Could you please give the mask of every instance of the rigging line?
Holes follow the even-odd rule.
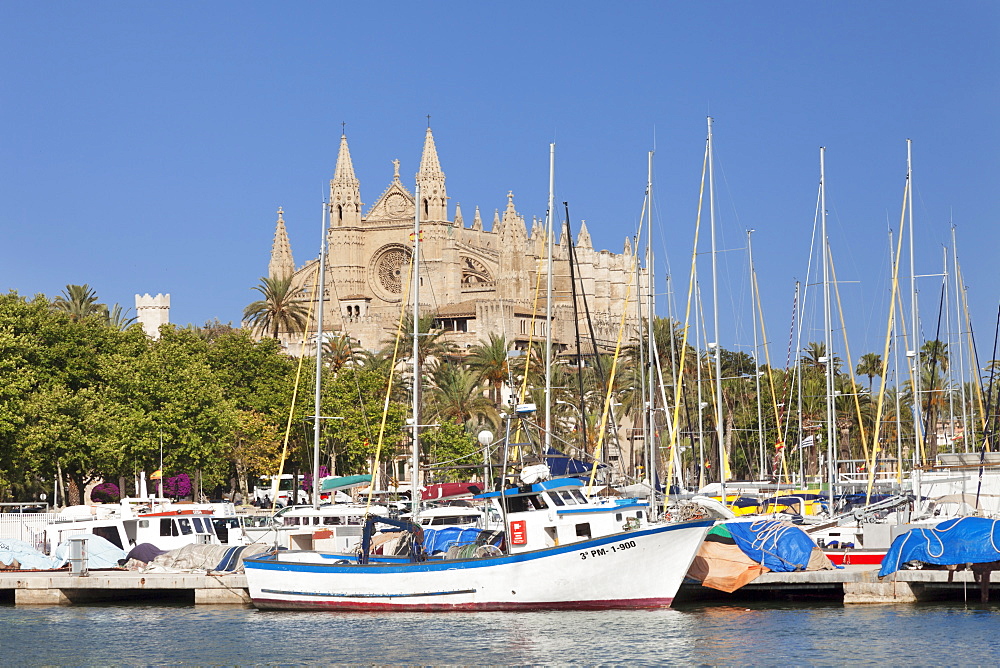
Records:
[[[962,293],[962,301],[964,318],[970,352],[970,364],[974,365],[976,378],[974,384],[977,399],[980,411],[980,422],[981,426],[985,431],[986,421],[986,415],[984,405],[982,381],[982,369],[975,343],[971,320],[968,307],[967,288],[963,288]],[[960,281],[964,285],[962,278],[961,269],[960,265],[955,268]]]
[[[928,370],[928,390],[927,404],[923,427],[924,437],[923,449],[926,453],[928,446],[927,440],[930,427],[931,412],[933,395],[936,391],[933,387],[934,376],[941,347],[940,334],[942,315],[944,303],[945,291],[947,283],[946,275],[941,287],[941,292],[939,300],[939,307],[933,349],[931,355],[930,366]],[[944,391],[944,380],[942,377],[942,387],[940,391]]]
[[[580,334],[577,294],[577,286],[575,274],[575,265],[572,252],[573,242],[568,206],[568,202],[563,202],[565,210],[564,228],[568,246],[567,255],[569,267],[571,294],[573,309],[575,339],[577,354],[576,373],[578,384],[580,403],[581,426],[584,448],[589,444],[588,424],[583,375],[583,353]],[[596,341],[592,341],[592,345],[596,355]]]
[[[766,333],[764,315],[757,276],[754,266],[751,262],[751,287],[756,295],[756,303],[759,316],[760,329],[766,364],[768,369],[768,381],[772,404],[774,410],[776,426],[779,442],[775,443],[776,456],[780,453],[781,469],[784,473],[786,482],[790,482],[785,454],[785,445],[788,434],[780,431],[781,427],[783,408],[779,407],[774,383],[773,368],[769,354],[769,347]],[[758,427],[763,430],[763,423]]]
[[[366,503],[366,516],[369,512],[376,484],[377,475],[385,434],[385,430],[395,375],[396,364],[398,357],[404,318],[412,291],[407,291],[407,297],[400,298],[401,306],[394,343],[393,354],[389,370],[376,448],[370,471],[371,480]],[[412,260],[408,265],[407,280],[406,285],[411,284],[414,267],[418,263]],[[413,476],[415,482],[417,476],[416,471]],[[411,489],[411,497],[415,496]],[[418,382],[415,377],[414,382]]]
[[[344,336],[351,351],[351,374],[354,381],[357,392],[357,397],[361,410],[360,412],[366,437],[370,440],[372,436],[372,431],[366,408],[365,395],[361,388],[359,375],[356,368],[355,350],[351,338],[346,332],[346,324],[343,318],[343,314],[338,311],[341,320],[341,324],[344,328]],[[330,283],[332,287],[334,299],[339,303],[340,302],[339,293],[336,280],[332,277]]]
[[[288,418],[286,425],[281,454],[277,474],[279,483],[287,456],[288,446],[297,399],[302,370],[305,358],[304,353],[299,359],[296,372]],[[303,330],[303,335],[300,349],[304,350],[309,331],[309,327],[312,323],[314,305],[316,300],[310,300],[310,306],[306,321],[306,326]],[[274,491],[274,483],[272,483],[272,491],[273,495],[271,511],[275,512],[278,494]],[[312,279],[318,284],[319,262],[317,262],[317,266]],[[317,294],[322,298],[322,289],[320,285]]]
[[[869,506],[876,473],[877,458],[881,449],[879,437],[887,388],[887,379],[890,351],[893,339],[897,301],[902,315],[902,300],[899,296],[899,282],[898,278],[902,246],[903,235],[899,234],[896,250],[893,254],[890,235],[890,251],[892,271],[890,303],[882,360],[880,389],[876,409],[876,415],[872,440],[871,458],[867,465],[869,472],[865,507]],[[903,201],[901,209],[901,226],[905,220],[908,197],[909,178],[904,188]],[[898,482],[902,482],[902,460],[900,457],[896,465]],[[896,433],[901,435],[901,417],[896,410]],[[892,348],[893,355],[898,357],[898,345]],[[899,385],[896,378],[896,389],[898,398]],[[905,323],[901,322],[902,327],[905,334]]]
[[[542,273],[542,262],[547,259],[545,254],[538,257],[536,268],[536,284],[531,318],[529,327],[528,340],[526,349],[524,371],[522,385],[520,390],[518,403],[523,403],[527,392],[528,380],[533,347],[535,324],[538,306],[539,297]],[[519,420],[515,436],[515,442],[519,441],[522,429],[522,420]],[[547,312],[546,317],[547,322],[551,325],[551,321]]]
[[[599,433],[595,450],[595,459],[600,458],[605,434],[608,424],[609,413],[617,437],[617,429],[614,419],[614,412],[612,406],[612,399],[615,379],[625,327],[629,301],[632,289],[632,281],[630,280],[627,287],[619,325],[619,330],[612,364],[606,386],[606,392]],[[592,468],[589,481],[589,488],[593,488],[598,466],[595,460],[595,464]],[[633,274],[639,253],[634,253],[633,258],[633,265],[630,269],[629,274]],[[668,491],[669,489],[669,477],[668,479]]]
[[[995,427],[996,417],[994,416],[995,408],[993,404],[993,395],[994,381],[996,378],[996,371],[994,368],[991,372],[987,407],[988,407],[990,414],[987,418],[984,434],[983,445],[981,448],[979,472],[979,476],[976,495],[976,507],[978,508],[985,466],[986,453],[990,437]],[[997,353],[998,339],[1000,339],[1000,307],[998,310],[997,323],[995,333],[992,359],[996,360]]]
[[[851,389],[860,431],[865,461],[869,456],[869,451],[867,439],[867,431],[864,425],[860,403],[859,394],[854,372],[855,368],[850,350],[839,286],[832,251],[828,247],[829,259],[834,288],[845,348],[846,360],[848,368],[847,373],[851,382]],[[827,355],[831,355],[831,351],[827,351]]]
[[[581,274],[579,278],[581,299],[583,303],[586,321],[594,352],[595,365],[601,384],[607,384],[609,388],[613,387],[606,378],[603,365],[602,357],[598,348],[598,341],[594,330],[593,321],[589,307],[589,303],[583,282],[584,278]],[[610,415],[611,426],[617,442],[618,426],[613,406]],[[570,243],[569,249],[572,263],[578,263],[575,244]],[[629,276],[634,272],[635,264],[638,260],[638,250],[633,255],[633,264],[629,271]],[[628,310],[628,297],[626,296],[623,312],[623,319]],[[630,291],[631,287],[631,280],[628,284]],[[566,205],[567,213],[568,220],[568,205]]]
[[[709,153],[709,144],[706,139],[706,144],[697,208],[693,247],[691,258],[688,293],[682,339],[680,363],[674,383],[675,393],[673,424],[678,424],[680,406],[683,395],[683,376],[687,358],[688,338],[690,326],[690,317],[697,277],[697,255],[706,179]],[[671,452],[677,443],[678,435],[676,430],[671,433],[669,447]],[[669,481],[673,473],[672,468],[673,458],[671,457],[667,480]],[[664,512],[666,511],[669,494],[664,496]],[[700,462],[699,468],[703,468],[705,462]],[[700,358],[697,362],[700,370]],[[699,416],[702,409],[699,405]]]

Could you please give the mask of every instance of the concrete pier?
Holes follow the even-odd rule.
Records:
[[[792,573],[766,573],[731,595],[690,582],[683,584],[675,601],[676,606],[686,603],[729,603],[766,600],[788,600],[841,602],[845,604],[881,604],[941,600],[979,602],[983,588],[972,571],[914,570],[900,571],[882,581],[877,577],[878,566],[848,566],[843,569]],[[168,600],[196,605],[251,605],[245,575],[232,573],[217,575],[198,573],[142,573],[131,571],[91,571],[85,575],[73,575],[68,571],[26,572],[0,572],[0,604],[29,605],[69,605],[95,602]],[[986,590],[994,600],[1000,600],[1000,570],[990,574]]]
[[[67,571],[29,572],[0,572],[0,602],[22,605],[67,605],[81,603],[127,600],[167,600],[187,602],[197,605],[250,605],[245,576],[241,574],[214,575],[191,573],[140,573],[132,571],[91,571],[85,575],[72,575]]]
[[[701,602],[732,602],[762,600],[819,600],[849,604],[909,603],[935,600],[980,601],[983,587],[973,571],[921,570],[901,570],[883,579],[878,578],[878,567],[865,565],[849,566],[836,570],[786,573],[768,572],[731,594],[706,588],[696,583],[683,583],[676,600],[678,604]],[[1000,572],[992,572],[985,587],[994,600],[1000,600]]]

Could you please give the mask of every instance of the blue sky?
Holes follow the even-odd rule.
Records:
[[[997,298],[998,129],[993,117],[1000,101],[1000,5],[992,2],[826,3],[663,2],[347,3],[314,2],[28,3],[0,0],[0,221],[0,290],[56,295],[67,283],[90,283],[103,300],[132,306],[134,293],[171,293],[173,322],[238,321],[267,265],[277,208],[283,206],[297,264],[317,255],[320,202],[333,171],[343,121],[365,204],[372,204],[391,180],[394,157],[411,188],[429,113],[452,203],[461,203],[467,222],[478,204],[488,224],[510,189],[527,221],[546,212],[549,141],[557,144],[556,199],[568,202],[575,227],[585,218],[596,246],[618,251],[635,230],[645,187],[647,151],[655,146],[656,272],[686,291],[707,117],[715,121],[720,277],[723,346],[745,349],[752,343],[744,234],[750,227],[773,358],[785,359],[795,280],[805,283],[818,180],[818,149],[825,145],[830,239],[842,289],[852,355],[881,349],[888,304],[888,227],[898,228],[906,165],[906,138],[913,139],[917,274],[939,274],[952,220],[978,339],[991,345]],[[934,336],[940,277],[919,278],[924,336]],[[822,339],[818,311],[813,311],[804,339]],[[703,290],[709,296],[708,255],[700,256]]]

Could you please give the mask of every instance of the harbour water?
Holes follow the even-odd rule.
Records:
[[[0,654],[3,665],[401,665],[890,665],[1000,665],[1000,646],[996,642],[999,607],[993,604],[935,604],[859,606],[769,603],[746,606],[712,606],[654,610],[582,612],[383,614],[263,612],[245,608],[147,604],[25,607],[0,606]]]

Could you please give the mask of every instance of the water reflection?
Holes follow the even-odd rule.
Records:
[[[777,605],[755,604],[747,606],[710,606],[658,610],[574,612],[399,614],[257,612],[251,609],[220,607],[146,606],[0,607],[0,646],[6,663],[73,665],[126,664],[224,665],[409,664],[633,664],[637,665],[856,664],[998,664],[1000,657],[994,645],[996,606],[899,605],[895,606]],[[962,651],[956,653],[952,641],[961,638]]]

